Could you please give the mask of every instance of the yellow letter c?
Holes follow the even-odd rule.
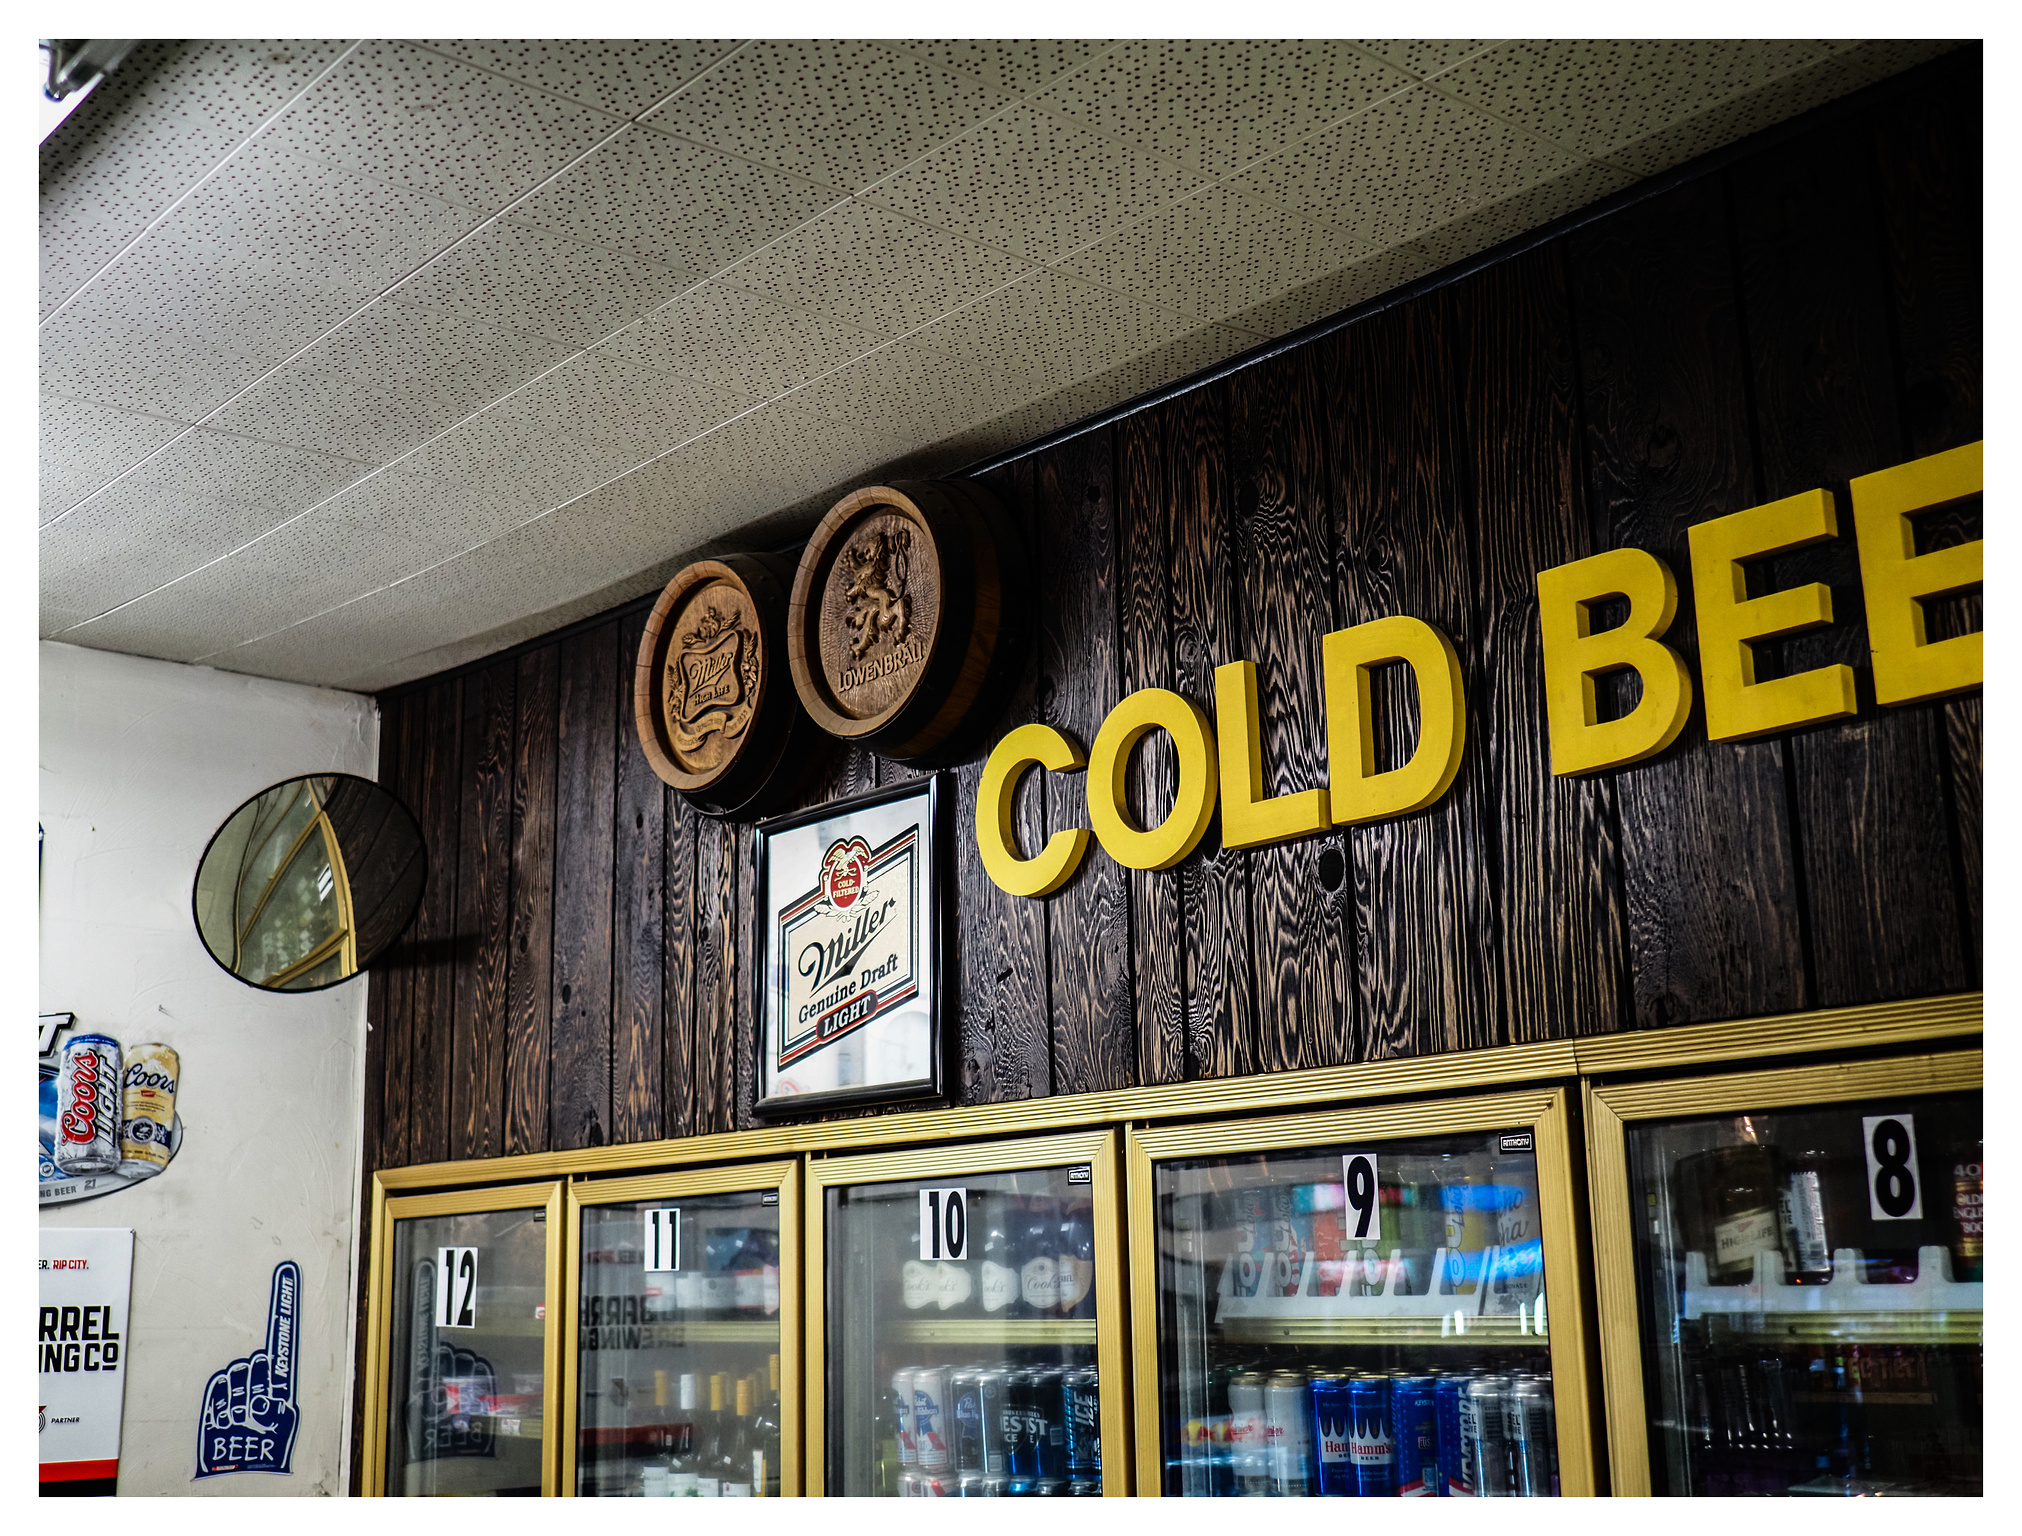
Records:
[[[1084,856],[1091,834],[1087,828],[1066,829],[1053,834],[1038,854],[1027,860],[1018,853],[1013,824],[1013,800],[1017,782],[1027,768],[1035,764],[1053,772],[1076,771],[1086,766],[1080,751],[1057,729],[1042,723],[1028,723],[1006,734],[989,756],[979,782],[975,817],[978,850],[986,872],[993,882],[1012,896],[1041,897],[1058,890],[1075,872]]]

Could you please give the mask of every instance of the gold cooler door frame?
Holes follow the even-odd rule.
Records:
[[[805,1202],[806,1354],[805,1492],[813,1496],[826,1495],[825,1195],[831,1187],[981,1175],[1086,1163],[1090,1166],[1095,1256],[1097,1370],[1101,1384],[1101,1429],[1104,1448],[1102,1488],[1106,1497],[1129,1494],[1129,1390],[1125,1353],[1126,1331],[1119,1137],[1114,1127],[1068,1134],[991,1142],[952,1143],[865,1155],[809,1159]]]
[[[1578,1207],[1567,1089],[1558,1087],[1472,1098],[1396,1104],[1252,1120],[1143,1129],[1128,1133],[1128,1162],[1136,1455],[1139,1496],[1163,1494],[1155,1163],[1170,1159],[1247,1154],[1353,1142],[1376,1142],[1521,1128],[1531,1129],[1537,1166],[1546,1294],[1550,1301],[1549,1350],[1552,1364],[1561,1489],[1564,1496],[1590,1496],[1600,1492],[1588,1355],[1588,1321],[1583,1282],[1584,1225]]]
[[[544,1427],[558,1426],[564,1288],[562,1284],[564,1185],[559,1181],[411,1196],[388,1196],[385,1183],[375,1174],[367,1299],[368,1315],[360,1485],[364,1496],[386,1495],[386,1414],[391,1372],[389,1359],[394,1225],[401,1220],[541,1208],[546,1210],[543,1343]],[[542,1448],[542,1495],[555,1494],[559,1471],[559,1436],[548,1432]]]
[[[1983,1053],[1970,1051],[1622,1084],[1585,1084],[1587,1144],[1602,1369],[1612,1490],[1621,1496],[1650,1496],[1649,1449],[1632,1221],[1634,1217],[1628,1169],[1626,1128],[1629,1122],[1686,1118],[1871,1099],[1978,1090],[1983,1086]]]
[[[778,1194],[780,1254],[780,1299],[779,1330],[781,1421],[781,1496],[798,1496],[802,1491],[801,1441],[802,1366],[801,1161],[797,1159],[581,1182],[570,1181],[565,1199],[566,1344],[563,1357],[559,1491],[564,1497],[576,1495],[580,1384],[581,1212],[586,1208],[657,1198],[680,1198],[772,1191]],[[735,1330],[751,1326],[734,1322],[691,1324],[703,1338],[713,1330]]]

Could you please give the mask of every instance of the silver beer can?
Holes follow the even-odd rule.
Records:
[[[120,1042],[104,1034],[86,1034],[71,1037],[62,1048],[57,1088],[57,1127],[52,1161],[65,1174],[108,1174],[119,1168],[122,1059]]]

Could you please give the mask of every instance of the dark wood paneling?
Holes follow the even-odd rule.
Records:
[[[608,624],[567,638],[558,646],[558,781],[568,789],[559,798],[555,849],[551,1115],[553,1148],[605,1145],[612,1121],[612,930],[615,792],[615,716],[611,706],[611,678],[619,672],[616,624]]]
[[[1420,618],[1444,632],[1463,656],[1476,654],[1466,511],[1473,502],[1460,434],[1459,373],[1446,339],[1459,319],[1452,290],[1440,290],[1414,306],[1386,312],[1320,347],[1328,414],[1339,432],[1335,469],[1338,534],[1334,572],[1340,621],[1349,626],[1397,613]],[[1351,828],[1349,842],[1355,894],[1359,1008],[1365,1029],[1358,1054],[1364,1059],[1483,1047],[1501,1042],[1501,976],[1488,959],[1495,943],[1482,812],[1484,763],[1479,744],[1471,744],[1452,788],[1436,805],[1412,816]],[[1417,740],[1416,707],[1395,684],[1381,691],[1389,752],[1379,748],[1379,766],[1394,766]]]
[[[1166,544],[1171,578],[1170,628],[1172,660],[1169,687],[1202,704],[1212,717],[1215,667],[1244,656],[1239,607],[1239,577],[1229,557],[1233,547],[1227,440],[1228,385],[1219,383],[1180,397],[1159,409],[1164,422],[1168,496]],[[1178,866],[1182,899],[1189,1074],[1210,1077],[1241,1075],[1258,1070],[1251,967],[1250,854],[1222,848],[1218,816],[1197,850]]]
[[[1121,697],[1118,649],[1116,506],[1112,488],[1111,433],[1106,429],[1080,436],[1036,459],[1031,496],[1037,547],[1047,552],[1037,568],[1041,616],[1037,717],[1060,729],[1085,752],[1107,714]],[[1130,978],[1129,898],[1122,868],[1095,849],[1075,877],[1047,903],[1053,1092],[1080,1092],[1133,1086],[1137,1061]],[[1047,833],[1089,825],[1085,774],[1044,775]]]
[[[516,668],[508,662],[467,675],[462,682],[462,762],[456,922],[458,970],[451,1058],[449,1113],[452,1158],[478,1158],[498,1155],[502,1139],[503,1056],[508,1008],[509,945]],[[431,857],[439,861],[444,851],[431,848]]]
[[[666,1136],[694,1134],[695,1020],[702,976],[695,934],[699,933],[701,904],[697,887],[697,857],[702,838],[698,815],[683,797],[669,788],[663,796],[665,892],[663,926],[662,1020],[663,1124]],[[634,737],[624,743],[628,761],[635,755],[644,762]]]
[[[1257,666],[1266,792],[1277,796],[1327,784],[1327,739],[1321,659],[1322,636],[1337,627],[1332,566],[1334,531],[1325,448],[1324,399],[1314,350],[1306,347],[1245,371],[1231,381],[1229,434],[1234,498],[1234,560],[1241,584],[1246,644],[1242,654]],[[1351,899],[1346,832],[1338,830],[1256,850],[1250,858],[1258,1071],[1338,1064],[1353,1058],[1355,1010]]]
[[[503,1152],[508,1154],[549,1149],[550,1018],[553,935],[552,911],[557,800],[556,761],[558,729],[557,648],[550,645],[519,658],[515,692],[516,716],[512,831],[509,1002],[504,1070]]]
[[[704,817],[698,821],[695,1019],[692,1092],[694,1134],[733,1130],[737,989],[740,984],[736,904],[740,829],[736,824]]]
[[[1737,327],[1723,190],[1708,178],[1642,203],[1573,235],[1566,244],[1580,360],[1589,508],[1598,549],[1632,545],[1657,553],[1680,578],[1682,605],[1666,640],[1697,665],[1686,531],[1691,524],[1758,504],[1746,410],[1746,375]],[[1783,741],[1708,744],[1698,703],[1684,734],[1664,755],[1613,774],[1621,841],[1621,884],[1628,923],[1634,1025],[1652,1027],[1795,1010],[1808,1005],[1799,893],[1786,810]]]
[[[665,789],[636,744],[631,675],[625,662],[636,656],[646,617],[636,613],[618,624],[617,664],[605,681],[614,721],[615,803],[611,994],[612,1141],[622,1143],[663,1137],[664,1080],[663,969],[666,944],[663,916],[667,840]]]
[[[1166,497],[1162,425],[1157,412],[1142,412],[1115,428],[1116,498],[1119,521],[1119,692],[1125,696],[1149,687],[1168,686],[1171,674]],[[1138,1082],[1145,1084],[1180,1082],[1186,1074],[1184,940],[1179,883],[1164,872],[1126,871],[1130,918],[1133,1010]],[[1129,773],[1129,809],[1141,825],[1154,825],[1168,812],[1176,792],[1176,756],[1162,733],[1141,743]],[[1097,847],[1090,858],[1107,858]]]
[[[416,964],[411,926],[384,960],[385,982],[382,1016],[378,1022],[383,1036],[383,1057],[381,1145],[391,1166],[410,1162],[410,1106],[418,1107],[413,1095],[412,1043],[410,1026],[411,1002]],[[413,813],[421,738],[421,715],[426,692],[408,694],[383,714],[381,740],[382,778],[392,793]]]
[[[456,968],[453,937],[456,905],[461,710],[459,684],[453,681],[434,685],[421,695],[424,733],[415,808],[427,845],[440,853],[430,868],[411,931],[416,963],[411,983],[410,1022],[412,1102],[424,1108],[410,1114],[408,1151],[414,1161],[440,1161],[449,1156]]]
[[[1797,139],[1780,154],[1744,163],[1730,173],[1762,495],[1766,501],[1825,485],[1841,500],[1843,536],[1767,563],[1767,588],[1819,580],[1832,588],[1834,623],[1780,643],[1785,672],[1844,662],[1861,672],[1865,710],[1858,718],[1796,735],[1789,742],[1792,791],[1817,1001],[1821,1006],[1959,990],[1972,980],[1960,939],[1949,807],[1950,762],[1941,710],[1929,707],[1876,711],[1865,673],[1868,650],[1855,543],[1844,499],[1846,480],[1905,459],[1895,399],[1870,148],[1865,136],[1829,130]]]
[[[1555,776],[1549,765],[1535,573],[1594,553],[1580,485],[1576,371],[1563,250],[1547,247],[1491,268],[1457,287],[1457,335],[1466,342],[1465,435],[1473,450],[1476,644],[1463,662],[1470,689],[1468,729],[1493,844],[1493,900],[1509,1041],[1523,1041],[1607,1032],[1621,1027],[1628,973],[1612,782]]]

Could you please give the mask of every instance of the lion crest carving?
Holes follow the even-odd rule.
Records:
[[[845,594],[849,624],[856,632],[849,649],[852,660],[861,660],[881,636],[896,644],[907,638],[911,613],[907,590],[908,562],[911,538],[909,530],[885,526],[846,544],[841,556],[850,576]]]

